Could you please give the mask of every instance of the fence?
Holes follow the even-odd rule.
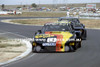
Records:
[[[98,13],[81,13],[80,15],[79,13],[79,18],[88,19],[100,19],[100,14]]]

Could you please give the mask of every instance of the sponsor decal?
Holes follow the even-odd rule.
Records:
[[[56,43],[43,43],[42,46],[56,46]]]
[[[64,41],[81,41],[81,39],[73,39],[75,38],[70,39],[66,39],[58,38],[59,39],[55,38],[47,38],[47,40],[45,39],[35,39],[35,41],[45,41],[50,42],[54,42],[61,41],[59,42]]]
[[[44,38],[53,37],[55,35],[46,34],[42,34],[40,35],[36,35],[35,38]]]
[[[46,39],[35,39],[35,41],[44,41],[45,43]]]

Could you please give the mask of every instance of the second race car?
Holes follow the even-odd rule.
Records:
[[[86,40],[87,36],[87,32],[85,28],[85,25],[81,23],[80,22],[78,18],[72,17],[61,17],[57,20],[60,21],[69,21],[72,27],[76,32],[79,31],[81,32],[81,38],[84,40]]]

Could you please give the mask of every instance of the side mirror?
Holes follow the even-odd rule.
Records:
[[[39,31],[35,32],[35,35],[38,34],[42,33],[41,30],[37,30]]]
[[[38,30],[39,33],[42,33],[41,30]]]

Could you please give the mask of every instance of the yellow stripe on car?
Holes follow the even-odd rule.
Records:
[[[74,35],[69,32],[67,32],[55,31],[56,32],[52,32],[52,34],[58,34],[63,36],[62,43],[61,44],[63,48],[62,47],[61,51],[65,51],[65,44],[70,38],[71,37]]]
[[[74,35],[69,32],[62,32],[61,34],[63,35],[63,39],[64,39],[62,42],[63,49],[62,47],[61,51],[65,51],[65,44],[70,38],[71,37]]]

